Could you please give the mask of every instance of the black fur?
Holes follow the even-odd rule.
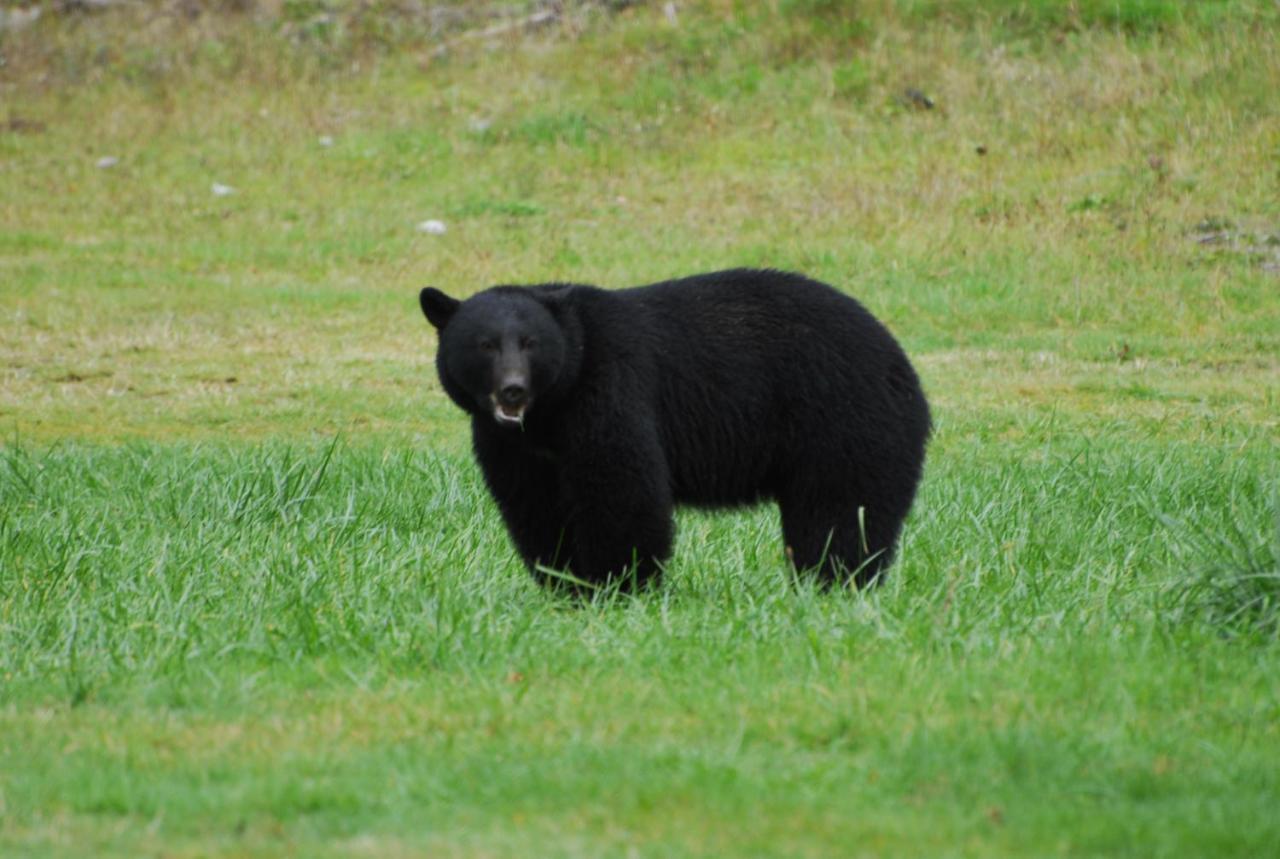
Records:
[[[594,584],[630,571],[640,584],[652,579],[673,548],[673,505],[737,506],[774,498],[779,504],[786,547],[798,569],[817,569],[828,582],[852,575],[858,586],[873,581],[889,562],[921,476],[931,416],[917,376],[895,339],[862,305],[823,283],[777,271],[731,270],[618,291],[576,285],[500,286],[460,303],[429,287],[419,296],[424,312],[441,333],[436,364],[445,392],[472,416],[474,453],[520,554],[537,576],[539,566],[561,570]],[[499,412],[499,395],[518,404]]]

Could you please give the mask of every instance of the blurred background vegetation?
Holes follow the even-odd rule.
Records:
[[[1060,42],[1077,32],[1100,28],[1138,36],[1227,25],[1272,26],[1280,15],[1268,0],[1066,0],[774,0],[758,3],[724,0],[690,3],[625,0],[320,0],[58,0],[51,2],[1,1],[0,44],[4,51],[0,77],[4,82],[46,85],[88,83],[116,75],[141,84],[170,80],[195,72],[215,73],[232,80],[271,80],[282,74],[353,73],[388,53],[409,52],[424,62],[443,57],[450,48],[472,39],[540,33],[547,38],[572,38],[616,15],[633,13],[638,7],[660,7],[673,26],[684,13],[720,18],[726,27],[700,36],[721,39],[720,47],[741,46],[746,33],[767,28],[775,33],[767,58],[774,66],[818,56],[839,57],[876,38],[881,29],[939,24],[988,30],[997,38]],[[837,86],[848,95],[871,84],[856,66],[842,70]]]

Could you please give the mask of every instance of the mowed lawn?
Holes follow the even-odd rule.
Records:
[[[0,666],[0,856],[1268,856],[1280,846],[1280,11],[1265,2],[880,3],[642,4],[616,13],[572,3],[547,27],[475,37],[491,18],[435,33],[387,13],[381,31],[339,2],[324,20],[304,9],[146,21],[127,9],[0,33]],[[462,296],[494,283],[570,280],[617,287],[739,264],[796,269],[850,291],[890,325],[916,362],[936,415],[925,481],[888,581],[870,593],[827,592],[790,576],[775,509],[680,514],[677,550],[662,588],[635,598],[606,593],[582,604],[540,592],[521,568],[468,454],[466,425],[433,378],[434,339],[415,302],[425,283]]]

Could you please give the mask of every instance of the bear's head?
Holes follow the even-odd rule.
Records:
[[[420,291],[420,305],[427,319],[439,332],[436,366],[444,389],[457,405],[472,414],[490,414],[501,426],[522,427],[527,413],[564,381],[569,350],[564,331],[546,300],[521,287],[493,287],[462,302],[428,286]]]

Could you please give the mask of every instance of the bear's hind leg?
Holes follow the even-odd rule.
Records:
[[[876,582],[882,570],[891,562],[902,517],[878,516],[853,502],[815,504],[792,500],[780,504],[784,537],[793,565],[800,571],[817,571],[824,584],[842,583],[850,578],[858,588]]]

